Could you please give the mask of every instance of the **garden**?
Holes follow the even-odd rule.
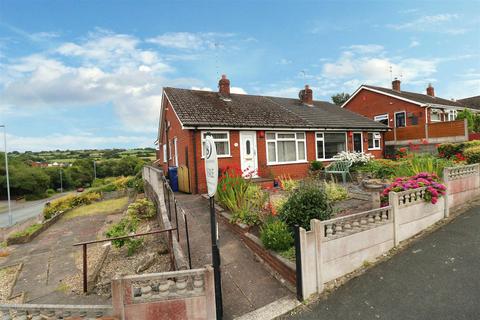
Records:
[[[446,189],[442,182],[444,168],[480,162],[480,140],[461,143],[437,145],[438,154],[417,154],[418,146],[411,144],[407,147],[398,149],[390,159],[375,159],[369,154],[353,152],[341,152],[334,158],[339,161],[345,161],[351,164],[349,170],[350,182],[343,184],[326,172],[322,163],[317,161],[311,162],[308,177],[302,180],[295,180],[287,175],[278,177],[278,187],[262,188],[251,179],[252,172],[243,172],[237,168],[225,168],[221,170],[216,197],[217,202],[228,211],[231,224],[243,226],[249,234],[258,238],[264,248],[293,262],[295,255],[294,246],[294,226],[298,225],[309,231],[311,219],[327,220],[340,216],[353,214],[388,205],[388,193],[426,187],[424,200],[434,204],[445,194]]]

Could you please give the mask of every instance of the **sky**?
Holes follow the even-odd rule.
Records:
[[[31,151],[64,149],[154,147],[158,125],[162,87],[169,86],[206,90],[217,90],[218,80],[223,73],[230,79],[233,92],[297,98],[299,90],[307,83],[313,88],[314,99],[330,101],[333,94],[341,92],[353,93],[361,83],[389,87],[393,76],[401,78],[402,90],[423,92],[431,82],[438,97],[458,99],[480,94],[480,1],[187,1],[40,1],[0,0],[0,123],[7,127],[8,150]]]

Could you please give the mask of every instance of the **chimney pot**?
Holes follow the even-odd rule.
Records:
[[[430,97],[435,97],[434,90],[434,88],[431,83],[430,83],[427,88],[426,91],[427,95],[432,96]]]
[[[395,78],[392,82],[392,89],[396,91],[401,91],[401,81],[399,79]]]
[[[313,93],[312,89],[310,89],[309,85],[305,85],[305,89],[300,91],[299,93],[299,97],[302,103],[308,105],[313,105]]]
[[[221,77],[221,80],[220,78],[218,86],[219,88],[219,93],[222,97],[227,98],[231,97],[230,96],[230,81],[224,73]]]

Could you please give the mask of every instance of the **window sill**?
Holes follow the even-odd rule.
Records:
[[[371,151],[378,151],[383,149],[380,148],[369,148],[366,150]]]
[[[267,163],[267,166],[271,166],[284,165],[301,164],[306,164],[310,162],[306,161],[296,161],[294,162],[288,162],[272,163]]]

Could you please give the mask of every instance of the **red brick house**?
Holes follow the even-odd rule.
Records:
[[[393,130],[385,134],[385,140],[386,148],[393,150],[400,146],[405,146],[411,143],[424,145],[424,150],[433,149],[437,143],[468,141],[468,129],[465,120],[456,121],[457,112],[466,108],[463,104],[452,100],[445,99],[435,96],[434,89],[430,84],[426,90],[426,94],[415,93],[401,90],[401,80],[395,79],[392,83],[392,89],[367,85],[361,85],[341,107],[387,125]]]
[[[313,101],[313,91],[307,86],[301,91],[298,99],[236,94],[230,94],[230,81],[223,75],[217,92],[202,91],[165,87],[163,90],[158,140],[157,164],[165,170],[170,166],[187,169],[189,190],[194,193],[203,193],[206,189],[203,158],[203,139],[209,131],[216,141],[220,168],[231,167],[247,168],[255,170],[258,178],[270,179],[286,174],[294,178],[301,178],[307,175],[311,160],[329,161],[340,151],[355,150],[370,153],[379,158],[383,156],[383,133],[389,129],[384,125],[327,102]]]

